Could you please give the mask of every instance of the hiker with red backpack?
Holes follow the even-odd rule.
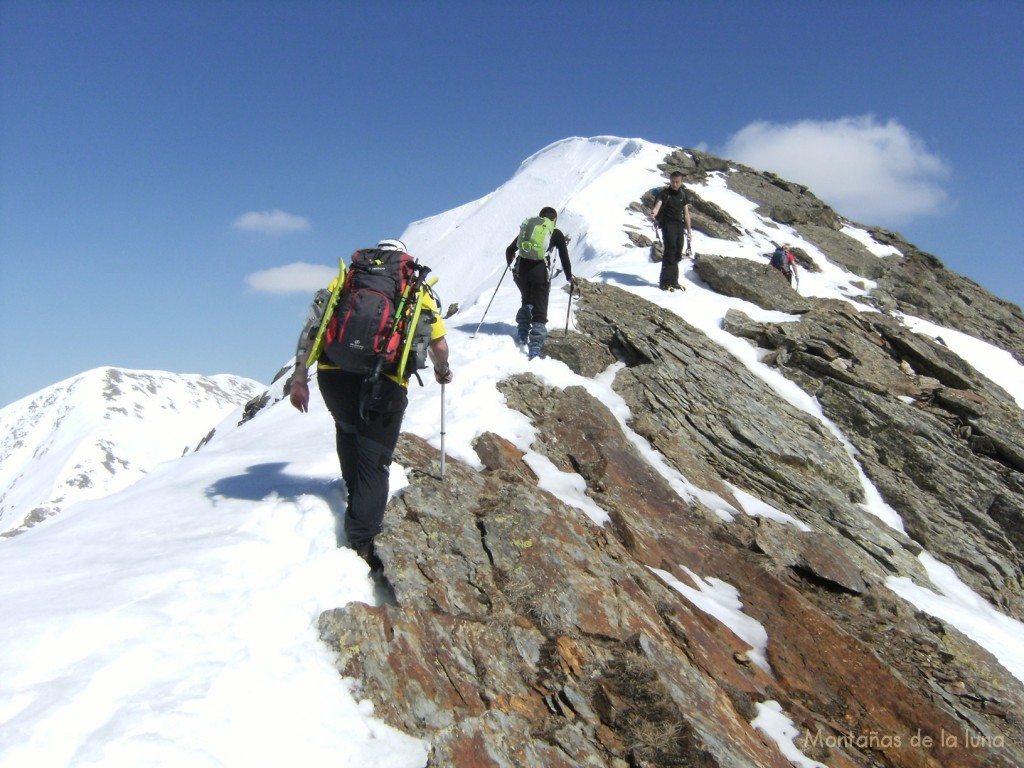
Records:
[[[319,291],[298,343],[295,369],[288,399],[301,412],[309,411],[308,367],[317,362],[317,383],[324,401],[335,422],[336,446],[348,499],[343,529],[349,545],[376,571],[383,567],[373,548],[373,539],[380,530],[389,494],[389,470],[408,403],[407,388],[410,378],[431,359],[435,380],[443,385],[452,381],[446,330],[425,275],[431,270],[416,263],[399,240],[381,240],[374,249],[357,250],[347,271],[342,261],[340,273],[326,291]]]
[[[670,175],[670,184],[657,194],[654,206],[649,218],[661,227],[663,234],[664,247],[659,282],[660,289],[669,291],[686,290],[679,284],[679,265],[683,257],[684,233],[686,238],[686,251],[690,254],[692,239],[692,228],[689,205],[689,196],[683,185],[683,174],[677,170]]]
[[[508,267],[512,269],[515,282],[520,291],[522,303],[516,316],[517,328],[517,340],[520,347],[526,347],[529,360],[540,357],[547,334],[547,317],[551,280],[551,266],[549,252],[553,249],[557,250],[564,276],[571,286],[576,287],[577,281],[573,274],[568,252],[567,238],[561,230],[556,228],[557,212],[553,207],[543,207],[537,216],[527,218],[520,226],[520,232],[507,248],[505,254]]]

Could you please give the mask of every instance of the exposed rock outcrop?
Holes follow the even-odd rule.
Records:
[[[1024,558],[1019,539],[1024,515],[1024,419],[1007,394],[946,348],[912,332],[887,315],[858,312],[841,302],[821,302],[797,323],[762,326],[756,343],[777,352],[772,356],[780,370],[815,396],[826,414],[855,443],[863,470],[902,517],[911,537],[957,569],[961,579],[1015,616],[1024,619]]]
[[[510,406],[527,414],[538,429],[533,449],[586,482],[586,493],[611,519],[604,527],[539,487],[519,448],[487,433],[476,444],[483,472],[451,460],[445,480],[412,470],[409,485],[391,505],[377,546],[398,603],[374,608],[356,604],[321,617],[321,636],[338,651],[341,673],[356,678],[385,720],[432,743],[430,766],[785,766],[788,762],[752,725],[758,702],[777,701],[801,729],[803,752],[832,766],[1013,766],[1024,760],[1024,691],[995,660],[955,630],[918,612],[886,587],[886,577],[899,573],[926,584],[917,542],[862,509],[863,486],[849,452],[821,421],[790,405],[728,353],[682,321],[613,286],[588,284],[576,318],[583,333],[626,361],[614,384],[635,415],[629,426],[702,492],[688,495],[650,463],[608,409],[581,388],[553,389],[532,376],[517,376],[500,384]],[[767,631],[767,667],[752,662],[751,647],[668,585],[660,573],[694,587],[699,579],[719,579],[740,589],[744,609]],[[1012,592],[1013,553],[992,546],[977,555],[1005,591]],[[398,458],[407,467],[435,467],[436,451],[418,439],[403,437]],[[737,488],[770,501],[792,524],[743,515]],[[830,401],[883,398],[870,387],[827,380]],[[993,535],[994,523],[983,531],[965,525],[952,532],[964,550]],[[864,363],[865,378],[895,375],[880,361]],[[856,323],[858,316],[831,308],[835,323]],[[968,384],[976,375],[937,359]],[[918,415],[922,411],[890,394],[885,398]],[[895,495],[890,502],[904,515],[911,510]],[[797,341],[777,348],[795,357]],[[804,385],[823,376],[810,368]]]
[[[809,311],[815,299],[803,297],[793,289],[781,272],[765,263],[758,263],[748,259],[728,258],[711,254],[699,254],[693,261],[694,268],[699,277],[714,291],[746,300],[766,309],[799,314]]]
[[[885,259],[886,268],[873,294],[883,307],[890,300],[894,308],[911,315],[922,317],[938,324],[953,328],[985,340],[1012,353],[1018,361],[1024,363],[1024,314],[1019,307],[995,296],[971,280],[945,268],[937,258],[914,247],[897,234],[873,228],[872,233],[880,242],[892,245],[904,254],[903,258]]]
[[[1024,766],[1024,687],[991,655],[951,626],[919,611],[891,589],[894,575],[931,584],[920,556],[925,549],[953,568],[962,580],[1009,615],[1024,620],[1024,418],[1008,394],[938,342],[910,332],[889,310],[912,311],[1019,351],[1024,328],[1020,310],[975,289],[893,235],[889,239],[905,256],[878,257],[839,231],[846,223],[805,188],[699,152],[679,150],[666,159],[663,171],[682,170],[692,183],[715,171],[727,174],[729,184],[867,282],[859,304],[801,296],[764,263],[712,255],[697,257],[694,269],[711,289],[795,318],[769,324],[732,310],[725,329],[757,346],[775,372],[751,371],[737,356],[677,316],[613,285],[586,283],[576,314],[577,333],[552,333],[545,352],[588,379],[619,363],[612,386],[633,414],[626,426],[583,386],[555,389],[533,375],[516,375],[498,384],[508,406],[526,415],[536,428],[531,459],[501,436],[485,432],[474,444],[482,471],[451,459],[443,482],[425,470],[437,465],[437,451],[417,437],[403,436],[395,459],[408,468],[409,485],[390,504],[377,546],[395,601],[376,607],[352,605],[323,613],[320,634],[337,653],[339,671],[355,679],[380,718],[431,743],[429,766],[635,766],[790,766],[773,742],[751,725],[764,702],[775,701],[800,730],[797,747],[832,768]],[[767,635],[764,653],[697,606],[692,593],[722,583],[736,587],[745,612]],[[531,468],[540,459],[581,479],[587,502],[556,498]],[[739,232],[736,222],[699,205],[702,232]],[[912,279],[960,298],[912,296],[899,287]],[[878,518],[866,502],[876,488],[893,515]],[[969,318],[960,304],[981,307]]]
[[[723,173],[729,188],[758,204],[758,211],[766,221],[789,226],[827,255],[831,261],[874,282],[870,300],[877,308],[901,311],[976,336],[1011,352],[1018,361],[1024,362],[1024,314],[1019,307],[995,296],[969,279],[949,270],[934,256],[919,250],[897,233],[875,227],[867,227],[841,216],[802,185],[786,181],[774,174],[761,171],[696,150],[680,148],[668,156],[660,168],[667,176],[674,171],[682,172],[687,185],[703,183],[710,173]],[[720,239],[735,239],[741,228],[722,211],[720,216],[694,193],[693,216],[695,229]],[[864,245],[840,232],[846,224],[869,230],[879,243],[892,246],[903,255],[880,258],[872,254]],[[810,266],[807,261],[800,261],[805,268]]]

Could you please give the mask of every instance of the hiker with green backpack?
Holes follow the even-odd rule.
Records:
[[[527,348],[529,360],[540,357],[547,334],[547,315],[551,281],[549,252],[553,249],[557,250],[563,274],[572,287],[578,283],[572,272],[566,236],[556,227],[557,213],[553,207],[543,207],[537,216],[529,217],[521,224],[519,233],[505,251],[507,263],[512,269],[515,282],[520,291],[522,302],[516,316],[518,345]]]
[[[298,342],[295,369],[289,393],[290,403],[301,412],[309,411],[308,368],[316,361],[318,388],[335,423],[336,447],[347,492],[344,531],[349,545],[376,571],[383,567],[373,548],[373,539],[380,530],[389,494],[389,469],[408,403],[407,390],[410,378],[432,361],[435,380],[443,385],[452,381],[446,330],[426,276],[430,269],[416,263],[400,240],[381,240],[375,248],[356,251],[347,270],[342,260],[338,276],[327,289],[318,291]]]

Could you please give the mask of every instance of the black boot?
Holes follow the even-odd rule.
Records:
[[[376,554],[372,540],[371,542],[355,549],[356,553],[368,564],[372,572],[382,572],[384,569],[383,563]]]

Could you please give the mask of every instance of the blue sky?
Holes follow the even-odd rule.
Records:
[[[290,355],[309,293],[253,287],[246,277],[293,262],[335,264],[339,255],[403,231],[408,223],[480,198],[507,180],[527,156],[567,136],[615,135],[708,149],[807,184],[845,216],[892,229],[1004,298],[1024,303],[1021,146],[1024,4],[1007,2],[508,2],[170,2],[62,2],[2,0],[0,18],[0,406],[81,371],[103,365],[197,373],[236,373],[267,382]],[[510,236],[523,213],[509,211]]]

